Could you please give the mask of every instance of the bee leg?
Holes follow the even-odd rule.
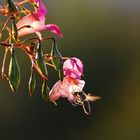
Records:
[[[88,115],[90,115],[91,111],[91,109],[89,101],[85,101],[83,102],[83,106],[84,112]]]

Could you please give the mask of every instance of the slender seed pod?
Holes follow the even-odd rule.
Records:
[[[16,25],[15,18],[12,18],[12,36],[15,41],[17,41],[18,35],[17,26]]]
[[[59,77],[60,80],[63,81],[64,74],[63,73],[63,60],[60,64]]]
[[[36,57],[36,63],[37,67],[40,69],[42,76],[43,74],[45,78],[47,81],[48,73],[47,68],[45,62],[44,63],[44,58],[43,53],[41,47],[41,42],[39,42],[41,41],[37,42]]]
[[[55,68],[55,70],[59,71],[59,77],[62,81],[63,79],[63,63],[62,56],[58,49],[56,42],[54,40],[54,43],[52,45],[51,55],[53,56],[51,60],[51,61]]]
[[[59,71],[60,69],[60,65],[62,60],[62,56],[59,51],[57,45],[55,41],[52,45],[51,55],[53,56],[51,60],[52,64],[54,65],[56,70]]]
[[[43,80],[42,89],[42,97],[45,102],[47,102],[49,99],[49,94],[50,90],[47,84],[47,81],[45,80]]]
[[[10,86],[13,92],[16,93],[17,90],[20,82],[20,70],[17,59],[15,53],[15,49],[13,48],[11,48],[11,57],[9,66],[9,70],[8,77]]]
[[[31,73],[29,81],[29,85],[28,85],[30,97],[31,97],[35,89],[36,85],[36,81],[34,71],[33,65],[31,68]]]

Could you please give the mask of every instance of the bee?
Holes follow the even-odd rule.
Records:
[[[79,91],[81,92],[76,92],[75,91],[74,96],[76,96],[76,99],[74,103],[72,104],[77,105],[81,105],[83,108],[84,111],[88,116],[91,112],[90,102],[95,101],[101,98],[98,96],[91,95],[90,93],[87,94],[83,91]]]

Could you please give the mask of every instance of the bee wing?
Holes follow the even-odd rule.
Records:
[[[90,94],[89,94],[86,96],[87,100],[91,101],[95,101],[101,98],[102,97],[92,95]]]
[[[83,106],[84,111],[88,116],[91,112],[91,110],[89,101],[84,101]]]

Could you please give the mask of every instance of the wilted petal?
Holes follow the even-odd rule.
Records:
[[[75,57],[74,57],[72,58],[71,58],[65,61],[63,65],[63,69],[64,73],[65,76],[74,78],[79,79],[81,79],[81,76],[83,72],[83,65],[82,61]]]

